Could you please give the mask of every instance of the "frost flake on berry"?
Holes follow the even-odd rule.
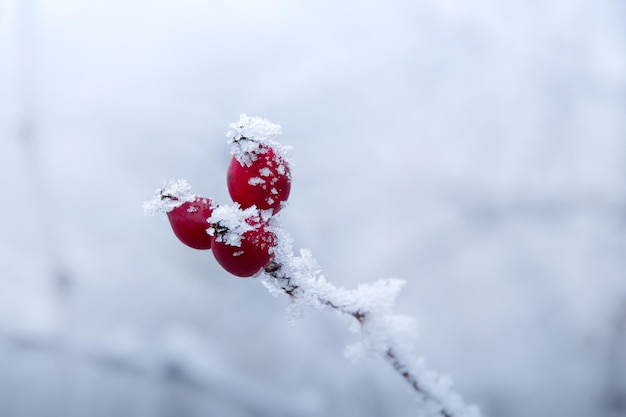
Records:
[[[191,187],[186,180],[178,179],[180,180],[169,179],[164,181],[162,186],[155,190],[153,198],[144,202],[142,207],[145,215],[155,215],[159,213],[167,213],[187,202],[192,202],[198,197],[191,192]]]

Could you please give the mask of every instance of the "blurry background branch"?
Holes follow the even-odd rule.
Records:
[[[97,367],[110,373],[131,376],[142,380],[148,384],[150,380],[164,384],[175,384],[197,395],[212,397],[221,402],[227,403],[246,415],[259,416],[301,417],[306,414],[300,406],[293,404],[295,400],[273,391],[266,385],[235,374],[232,369],[226,367],[215,357],[188,334],[183,337],[171,336],[155,344],[140,339],[138,333],[128,333],[122,336],[113,334],[101,335],[99,340],[82,340],[75,338],[70,339],[43,333],[8,332],[0,330],[0,339],[19,355],[40,354],[68,358],[77,366]],[[67,384],[67,378],[61,377],[58,383]]]

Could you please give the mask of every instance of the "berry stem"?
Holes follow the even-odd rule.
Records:
[[[250,138],[245,136],[241,136],[237,138],[233,138],[232,141],[234,143],[244,142],[247,141],[255,143],[259,143],[259,141],[254,139],[255,138]]]

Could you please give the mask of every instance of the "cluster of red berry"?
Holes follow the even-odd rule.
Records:
[[[209,198],[199,196],[189,193],[190,189],[184,181],[173,182],[158,191],[159,210],[166,212],[175,235],[187,246],[197,249],[211,249],[218,263],[227,271],[239,277],[249,277],[255,275],[273,260],[277,239],[269,224],[272,216],[279,212],[287,200],[291,186],[291,172],[284,153],[277,143],[253,137],[244,136],[241,132],[230,139],[234,151],[227,172],[227,185],[230,196],[236,204],[232,206],[220,206]]]

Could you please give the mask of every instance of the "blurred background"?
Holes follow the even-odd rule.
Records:
[[[283,126],[283,143],[293,146],[294,176],[290,205],[279,216],[298,246],[311,249],[331,283],[348,288],[392,276],[408,281],[395,310],[419,319],[418,351],[433,369],[451,376],[459,393],[492,417],[563,416],[626,417],[626,5],[619,0],[523,1],[519,0],[251,1],[0,0],[0,216],[0,415],[8,417],[50,416],[224,416],[319,416],[400,417],[416,415],[417,404],[407,384],[381,360],[348,361],[342,351],[354,338],[335,314],[312,312],[292,327],[285,318],[286,298],[272,298],[258,280],[235,279],[219,268],[209,252],[191,250],[177,241],[164,218],[143,216],[141,205],[167,177],[188,179],[195,192],[227,203],[225,173],[229,158],[225,132],[241,113],[265,117]]]

